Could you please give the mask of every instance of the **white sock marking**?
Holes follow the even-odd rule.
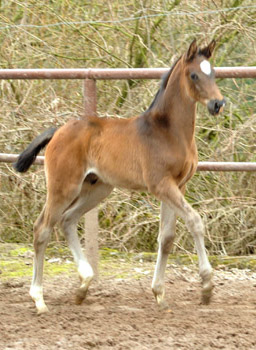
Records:
[[[78,272],[80,276],[83,280],[88,278],[91,279],[92,279],[94,275],[93,270],[89,263],[85,261],[80,261],[79,263]]]

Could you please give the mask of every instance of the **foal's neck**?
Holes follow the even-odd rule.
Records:
[[[187,93],[184,84],[182,74],[182,64],[183,63],[179,62],[172,72],[165,90],[160,98],[157,104],[153,118],[161,120],[165,119],[165,125],[169,125],[170,132],[174,133],[178,136],[185,138],[189,144],[194,138],[195,127],[196,111],[196,105],[195,101],[190,98]]]

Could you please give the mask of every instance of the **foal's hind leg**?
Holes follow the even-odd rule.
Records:
[[[64,233],[78,268],[78,272],[81,282],[80,288],[77,290],[76,299],[76,304],[81,304],[86,296],[90,283],[94,276],[93,271],[91,266],[87,260],[82,250],[80,242],[77,233],[77,224],[81,216],[93,208],[102,200],[109,195],[113,188],[111,186],[100,183],[97,183],[92,185],[88,183],[84,183],[82,190],[79,196],[72,206],[63,214],[61,221],[61,227]]]
[[[176,220],[176,215],[174,211],[166,204],[162,202],[161,204],[160,229],[158,240],[159,245],[156,265],[153,279],[152,284],[152,290],[156,298],[157,302],[161,308],[166,308],[167,306],[164,299],[165,293],[164,280],[164,276],[167,263],[168,256],[170,251],[172,247],[175,236]]]
[[[43,272],[44,258],[45,250],[50,239],[50,236],[54,225],[58,219],[57,211],[54,216],[53,210],[51,214],[46,205],[34,225],[34,252],[33,277],[32,282],[30,290],[30,295],[34,301],[39,315],[48,311],[48,309],[44,301],[43,294],[42,279],[43,281]]]

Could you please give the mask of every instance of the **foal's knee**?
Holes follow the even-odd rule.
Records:
[[[186,221],[188,228],[193,235],[204,235],[204,225],[202,220],[200,216],[197,212],[193,211],[194,212],[190,213]]]
[[[43,211],[34,223],[33,227],[34,237],[39,230],[41,225],[42,225],[44,217],[44,213]]]
[[[52,229],[44,224],[43,220],[40,218],[35,222],[33,231],[34,235],[34,239],[33,244],[34,242],[34,248],[37,253],[38,248],[40,251],[40,247],[43,246],[47,245],[50,239],[50,237]]]
[[[171,248],[172,247],[175,236],[176,235],[168,235],[170,236],[166,236],[162,238],[160,244],[162,252],[162,253],[166,254],[170,252]]]
[[[66,216],[65,214],[61,219],[60,223],[60,227],[64,232],[69,229],[72,225],[72,223],[71,218]]]
[[[47,229],[43,229],[43,230],[38,232],[38,230],[34,235],[34,243],[33,241],[34,249],[36,254],[43,250],[44,249],[45,249],[50,240],[50,236],[51,230]]]

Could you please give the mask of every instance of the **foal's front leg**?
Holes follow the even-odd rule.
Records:
[[[202,280],[202,303],[207,304],[210,302],[214,285],[212,278],[212,268],[207,256],[205,247],[204,238],[204,231],[205,231],[203,222],[200,216],[190,205],[185,199],[178,189],[173,188],[171,191],[172,195],[170,205],[176,207],[177,213],[185,222],[186,225],[193,237],[198,257],[199,271],[200,276]]]
[[[157,189],[156,195],[166,203],[167,203],[169,207],[173,209],[175,213],[183,219],[188,229],[193,236],[198,256],[199,269],[199,273],[202,280],[202,302],[207,305],[210,302],[214,285],[212,279],[212,268],[210,264],[207,256],[205,247],[204,242],[204,226],[202,220],[200,216],[190,205],[185,199],[183,193],[171,179],[165,178],[159,185]],[[157,294],[158,299],[161,301],[163,298],[164,292],[159,291]],[[153,281],[153,292],[156,288],[157,283],[154,284],[154,280]],[[159,268],[160,269],[162,258],[157,259],[160,261]],[[154,279],[157,279],[158,274],[156,273]],[[160,247],[160,254],[164,255]],[[167,259],[166,255],[164,259]],[[160,279],[161,282],[161,276]]]
[[[165,308],[168,306],[164,299],[165,293],[164,280],[164,276],[167,263],[168,256],[172,247],[175,236],[176,222],[176,216],[174,211],[166,204],[162,202],[161,207],[160,230],[158,238],[158,244],[159,244],[157,260],[153,279],[152,284],[152,290],[155,296],[156,300],[158,304],[161,308]]]

